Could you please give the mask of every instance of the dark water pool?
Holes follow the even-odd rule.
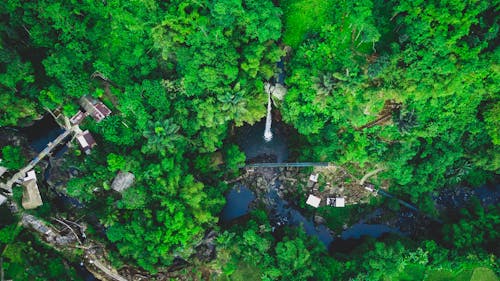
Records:
[[[279,162],[285,162],[288,158],[288,145],[285,125],[280,122],[273,122],[271,129],[273,136],[272,140],[268,142],[265,141],[263,136],[265,127],[265,117],[262,120],[252,126],[245,126],[237,130],[237,141],[240,147],[241,147],[247,158],[247,162],[268,162],[272,161]],[[251,161],[260,158],[265,158],[265,156],[272,158],[272,160],[260,161]]]
[[[223,209],[220,216],[222,222],[227,222],[244,215],[248,213],[249,209],[249,204],[255,199],[255,195],[251,190],[244,186],[237,186],[229,191],[226,197],[226,204]]]
[[[287,225],[291,226],[302,227],[307,235],[316,237],[328,248],[331,243],[336,240],[329,228],[324,225],[319,225],[315,224],[313,218],[306,217],[298,210],[294,208],[286,201],[279,197],[273,188],[269,193],[266,198],[270,203],[268,207],[270,214],[270,220],[275,227],[279,227]],[[254,193],[246,187],[242,186],[238,186],[230,190],[226,198],[227,202],[220,216],[222,222],[227,222],[242,216],[248,213],[249,209],[248,207],[251,201],[255,199]],[[355,240],[360,239],[364,236],[368,236],[377,238],[387,233],[393,233],[403,235],[398,229],[381,224],[372,224],[358,223],[343,231],[339,237],[343,240]]]
[[[350,239],[358,239],[364,236],[368,236],[372,237],[377,238],[381,236],[386,233],[391,233],[402,234],[398,229],[382,224],[367,224],[359,223],[354,225],[342,232],[341,237],[343,240]]]
[[[29,144],[35,152],[40,152],[46,147],[48,143],[56,139],[60,134],[64,132],[55,121],[51,115],[46,114],[42,119],[38,120],[32,125],[28,127],[19,129],[21,132],[27,136]]]

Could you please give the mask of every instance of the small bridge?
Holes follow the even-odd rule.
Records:
[[[66,130],[59,135],[56,139],[48,143],[44,150],[41,151],[35,158],[30,161],[30,163],[20,170],[15,174],[5,183],[0,182],[0,188],[7,190],[7,195],[12,195],[12,186],[26,175],[26,173],[35,167],[38,163],[40,161],[46,156],[51,153],[52,150],[56,147],[68,137],[71,133],[78,134],[82,132],[78,125],[72,126],[67,118],[63,116],[66,124],[65,126],[60,125]]]
[[[243,167],[250,168],[264,167],[266,168],[287,167],[325,167],[330,166],[330,162],[296,162],[294,163],[257,163],[247,164]]]

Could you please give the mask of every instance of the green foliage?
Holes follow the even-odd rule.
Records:
[[[456,248],[462,250],[466,250],[469,252],[494,251],[495,246],[500,236],[497,228],[500,223],[500,207],[494,206],[486,212],[477,199],[470,208],[462,209],[462,216],[458,222],[449,224],[444,228],[445,234],[445,239]]]
[[[499,119],[500,113],[500,101],[497,101],[496,103],[492,105],[490,109],[484,112],[484,118],[486,125],[486,129],[488,133],[492,140],[493,144],[498,145],[496,146],[500,145],[500,117]]]
[[[13,243],[20,231],[21,230],[20,227],[15,224],[12,224],[5,226],[0,229],[0,243],[4,244],[8,244]]]
[[[494,260],[488,260],[492,257],[468,255],[470,256],[461,256],[454,252],[451,252],[439,246],[434,241],[423,241],[416,247],[402,244],[401,242],[385,241],[384,243],[380,242],[373,243],[369,242],[359,248],[351,256],[350,261],[345,273],[344,278],[350,275],[357,276],[350,280],[441,280],[448,277],[446,280],[471,280],[470,273],[467,278],[467,272],[474,272],[474,268],[484,266],[487,273],[495,275],[488,268],[496,267]]]
[[[22,60],[18,53],[2,38],[0,41],[0,126],[16,125],[21,121],[25,119],[36,117],[36,103],[32,100],[36,94],[36,89],[33,84],[35,82],[34,71],[31,63]],[[1,25],[5,24],[3,18],[0,22]]]
[[[285,121],[292,123],[307,141],[302,150],[307,161],[329,161],[339,163],[352,163],[362,167],[366,163],[379,163],[388,169],[378,177],[390,181],[392,189],[410,195],[412,201],[417,202],[436,189],[467,181],[476,183],[486,180],[489,171],[497,171],[499,166],[499,147],[496,143],[498,88],[498,51],[493,40],[498,34],[498,15],[492,16],[493,6],[488,2],[473,2],[470,7],[463,3],[407,1],[363,1],[354,3],[342,1],[334,4],[331,21],[321,25],[321,32],[309,36],[296,49],[287,67],[290,71],[287,81],[289,88],[281,111]]]
[[[89,157],[77,150],[71,155],[70,164],[78,166],[80,176],[71,178],[66,185],[67,194],[86,204],[105,227],[108,247],[115,264],[131,263],[153,273],[171,264],[175,255],[186,259],[192,256],[206,229],[215,227],[224,202],[225,178],[236,176],[246,157],[238,147],[225,141],[231,127],[254,123],[266,115],[264,83],[276,73],[276,63],[284,53],[278,46],[282,30],[281,15],[284,20],[284,42],[293,48],[286,66],[288,93],[279,109],[285,122],[292,124],[301,135],[300,159],[327,161],[363,167],[378,164],[387,169],[377,175],[378,181],[390,184],[392,189],[432,212],[433,202],[424,199],[439,188],[466,182],[479,185],[500,168],[498,106],[499,80],[498,9],[492,1],[459,2],[441,1],[321,1],[287,0],[275,6],[272,1],[240,0],[189,1],[29,1],[0,2],[0,126],[20,125],[40,114],[42,108],[61,109],[68,116],[76,111],[78,98],[87,92],[100,98],[113,109],[113,114],[98,123],[89,118],[81,125],[92,132],[98,144]],[[493,248],[497,239],[498,209],[471,208],[460,221],[451,223],[446,229],[447,241],[464,253],[480,252],[466,258],[427,241],[415,247],[396,243],[367,243],[351,261],[333,260],[319,242],[289,228],[279,242],[272,234],[267,214],[257,210],[247,225],[233,227],[218,236],[218,270],[234,280],[250,269],[263,280],[332,280],[352,278],[360,280],[420,280],[441,268],[456,277],[456,266],[472,263],[492,267],[481,249]],[[0,243],[13,243],[6,252],[8,277],[18,280],[68,280],[74,278],[55,254],[39,247],[30,247],[8,236],[17,232],[11,226],[0,229]],[[117,171],[130,171],[136,176],[134,186],[119,194],[109,189]],[[3,166],[17,170],[25,164],[20,148],[7,146],[2,149]],[[326,213],[330,225],[341,228],[340,216],[356,215],[347,209]],[[41,268],[37,260],[54,260]]]
[[[284,18],[285,32],[283,36],[283,41],[288,45],[294,48],[298,47],[308,33],[318,32],[324,24],[327,24],[331,19],[331,10],[334,8],[333,1],[327,0],[308,1],[306,0],[287,0],[279,2],[284,12]]]
[[[239,170],[245,163],[246,158],[245,154],[241,151],[237,145],[229,145],[225,151],[225,160],[226,168],[233,173]]]
[[[0,253],[3,259],[3,268],[4,278],[15,280],[81,280],[73,267],[56,252],[41,243],[36,238],[26,231],[22,231],[21,227],[15,223],[3,227],[0,231]]]
[[[26,161],[24,156],[21,151],[21,147],[14,147],[9,145],[3,147],[1,153],[2,151],[2,160],[0,163],[0,165],[13,170],[17,170],[23,167],[24,167]]]

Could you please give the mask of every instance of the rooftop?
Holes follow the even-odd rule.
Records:
[[[318,208],[320,204],[321,200],[321,198],[315,196],[311,194],[310,194],[306,202],[306,204],[307,204],[313,207]]]
[[[92,116],[92,117],[95,121],[99,122],[103,119],[111,114],[111,110],[99,100],[97,100],[90,96],[84,96],[79,100],[80,104],[85,110],[88,115]]]
[[[90,150],[96,145],[96,143],[93,137],[89,131],[87,130],[81,134],[77,136],[77,139],[80,145],[86,154],[90,154]]]
[[[43,205],[43,204],[36,181],[35,179],[30,179],[22,183],[24,188],[23,191],[22,205],[24,209],[33,209]]]

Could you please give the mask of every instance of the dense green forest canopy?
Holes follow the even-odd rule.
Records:
[[[112,246],[111,254],[118,265],[129,263],[153,273],[172,264],[174,257],[189,258],[207,229],[216,227],[228,185],[223,181],[237,176],[246,156],[231,141],[232,128],[256,122],[265,116],[267,97],[263,86],[278,70],[276,64],[285,55],[287,93],[283,101],[275,100],[284,121],[299,132],[298,160],[331,162],[365,171],[383,168],[373,184],[390,186],[391,191],[411,201],[429,213],[435,213],[430,197],[442,188],[464,184],[478,186],[493,178],[500,168],[500,95],[499,2],[479,1],[286,0],[280,1],[254,0],[92,1],[7,0],[0,2],[0,127],[27,125],[49,110],[61,109],[66,116],[77,113],[79,97],[88,94],[101,99],[114,113],[98,124],[89,118],[80,126],[91,131],[98,143],[89,157],[74,149],[65,158],[82,172],[67,183],[67,193],[87,205],[106,229],[106,243]],[[258,210],[245,225],[222,230],[218,240],[220,250],[217,260],[205,266],[234,277],[246,270],[261,280],[329,280],[333,279],[379,280],[389,275],[394,280],[415,280],[407,276],[426,276],[440,269],[452,274],[479,266],[494,267],[497,250],[490,248],[498,238],[498,208],[487,211],[473,207],[462,217],[450,222],[445,231],[448,240],[442,245],[432,241],[369,241],[349,258],[329,255],[323,246],[293,228],[280,241],[257,226],[270,224]],[[134,186],[118,196],[109,189],[117,171],[131,172],[137,177]],[[4,147],[1,153],[10,169],[18,169],[25,163],[16,147]],[[479,233],[483,239],[470,239]],[[30,251],[19,250],[18,257]]]

